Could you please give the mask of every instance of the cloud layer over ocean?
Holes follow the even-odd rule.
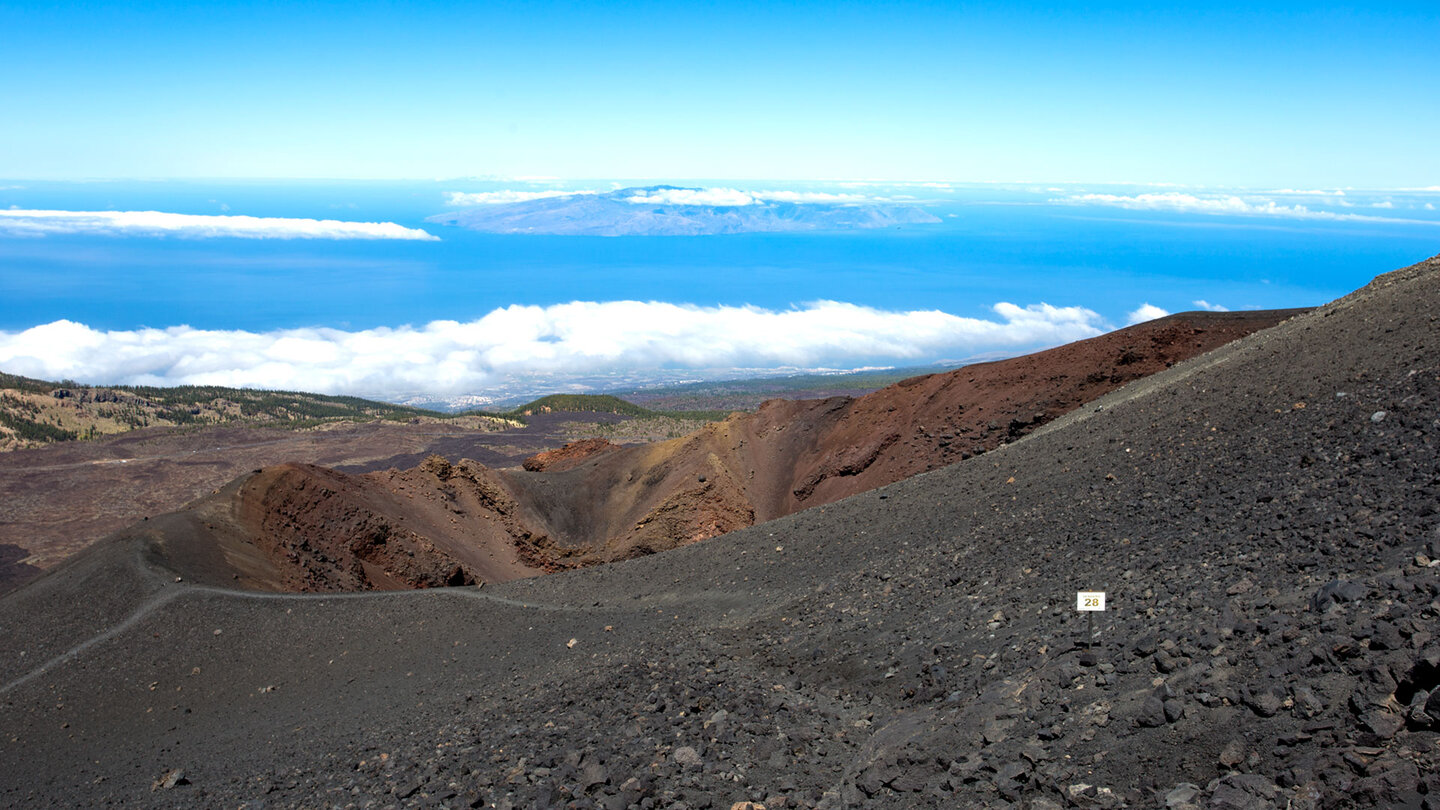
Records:
[[[0,209],[0,235],[39,237],[64,234],[119,236],[173,236],[185,238],[231,237],[257,239],[386,239],[438,241],[436,237],[423,230],[409,228],[390,222],[366,222],[230,215],[196,215],[149,211],[84,211]]]
[[[446,205],[457,206],[496,205],[532,201],[530,200],[557,198],[579,195],[594,195],[601,192],[590,190],[569,191],[561,190],[521,191],[511,190],[481,192],[444,192]]]
[[[961,317],[936,310],[890,311],[825,300],[786,310],[725,306],[708,307],[655,302],[617,301],[501,307],[472,322],[436,321],[423,325],[353,331],[324,328],[287,329],[268,332],[204,330],[182,326],[106,332],[64,319],[17,332],[0,332],[0,368],[26,376],[106,384],[166,385],[209,384],[379,395],[410,391],[445,394],[476,392],[505,377],[539,373],[582,374],[605,370],[639,371],[664,368],[849,367],[880,361],[915,361],[1054,345],[1093,336],[1109,328],[1097,313],[1081,307],[994,305],[995,319]]]
[[[1269,198],[1231,194],[1202,194],[1178,192],[1120,195],[1109,193],[1089,193],[1072,195],[1052,202],[1080,205],[1097,205],[1135,210],[1198,214],[1268,217],[1340,221],[1418,224],[1440,224],[1433,220],[1418,220],[1319,210],[1300,203],[1286,205]],[[1330,192],[1283,190],[1275,193],[1293,196],[1324,196],[1343,207],[1354,207],[1354,203],[1347,202],[1343,191]],[[1373,209],[1391,209],[1395,207],[1391,200],[1368,204]]]

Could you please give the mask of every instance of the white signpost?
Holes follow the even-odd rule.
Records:
[[[1086,645],[1088,649],[1093,642],[1093,612],[1104,612],[1106,603],[1106,593],[1102,591],[1077,591],[1076,607],[1077,611],[1086,613],[1087,619],[1087,633]]]

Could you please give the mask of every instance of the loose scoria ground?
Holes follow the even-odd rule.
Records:
[[[9,805],[356,806],[725,808],[747,798],[773,807],[1426,807],[1440,800],[1440,645],[1437,641],[1440,471],[1440,260],[1379,278],[1360,293],[1124,388],[1002,449],[877,490],[663,554],[580,571],[477,588],[343,596],[237,593],[176,581],[183,563],[154,550],[179,548],[184,522],[158,520],[92,550],[0,601],[0,801]],[[1073,603],[1076,589],[1107,590],[1110,602],[1091,647]]]

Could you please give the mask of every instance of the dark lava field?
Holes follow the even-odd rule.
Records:
[[[1353,295],[1130,384],[995,450],[890,485],[658,555],[490,586],[399,592],[312,595],[234,591],[194,582],[194,512],[149,519],[102,542],[0,600],[0,804],[15,806],[267,807],[727,808],[744,801],[775,808],[1015,807],[1273,808],[1440,807],[1440,364],[1440,258],[1380,277]],[[1089,628],[1074,606],[1077,590],[1106,590],[1108,605]]]

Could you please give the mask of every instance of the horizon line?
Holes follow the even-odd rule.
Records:
[[[534,185],[629,181],[642,182],[671,182],[780,183],[906,185],[942,184],[956,186],[1098,186],[1266,191],[1272,193],[1313,193],[1329,191],[1440,193],[1440,183],[1403,186],[1306,183],[1248,185],[1244,184],[1197,183],[1163,180],[1115,180],[1045,179],[965,180],[934,177],[920,178],[882,178],[848,177],[814,178],[679,176],[574,176],[570,177],[531,175],[502,176],[462,175],[443,177],[335,177],[310,176],[197,175],[193,176],[123,176],[47,177],[2,176],[0,183],[55,183],[59,184],[232,182],[233,183],[450,183],[454,182],[515,183]],[[1307,186],[1312,191],[1296,192],[1291,190]]]

